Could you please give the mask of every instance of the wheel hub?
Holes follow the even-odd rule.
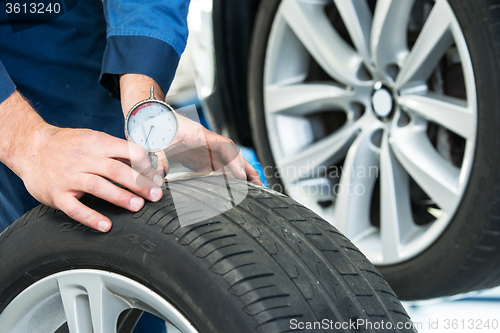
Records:
[[[372,105],[374,112],[378,119],[382,121],[387,121],[391,120],[394,115],[395,107],[395,101],[393,95],[393,90],[386,84],[379,80],[374,86],[372,94]]]

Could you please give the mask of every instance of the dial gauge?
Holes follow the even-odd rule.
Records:
[[[128,140],[143,147],[148,152],[155,152],[163,150],[170,146],[174,141],[177,135],[179,125],[176,113],[172,107],[166,103],[154,98],[154,91],[152,85],[151,90],[151,95],[149,99],[137,103],[129,112],[125,124],[125,131]]]

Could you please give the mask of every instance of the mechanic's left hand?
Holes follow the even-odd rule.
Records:
[[[200,172],[208,172],[217,170],[228,171],[236,178],[250,181],[258,185],[262,185],[259,175],[253,167],[239,154],[233,141],[227,138],[208,130],[198,123],[191,120],[185,117],[178,115],[180,125],[178,136],[172,145],[165,151],[170,161],[179,163],[192,170]]]
[[[227,166],[232,175],[236,178],[249,181],[262,186],[259,175],[256,171],[238,152],[234,143],[229,139],[208,130],[198,123],[178,114],[179,124],[179,131],[176,139],[172,145],[164,152],[172,162],[177,162],[194,171],[201,172],[208,172],[218,170],[224,171]],[[138,74],[125,74],[120,77],[120,84],[122,108],[125,117],[131,108],[138,102],[148,98],[150,93],[150,86],[153,85],[155,90],[155,97],[160,100],[164,100],[164,93],[160,86],[150,77]],[[165,154],[160,153],[159,167],[163,168],[164,174],[168,174],[169,162],[163,158]]]

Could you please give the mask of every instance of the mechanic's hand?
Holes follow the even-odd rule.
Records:
[[[229,139],[206,129],[200,124],[178,114],[179,124],[179,132],[175,141],[165,152],[168,158],[172,162],[177,162],[194,171],[201,172],[208,172],[217,170],[221,170],[225,172],[229,171],[235,178],[250,181],[258,185],[262,185],[259,175],[253,167],[239,154],[234,143]]]
[[[208,130],[199,124],[185,117],[178,115],[179,121],[179,132],[175,142],[165,151],[168,161],[163,152],[158,154],[159,158],[158,168],[163,169],[165,176],[168,172],[169,165],[168,160],[181,163],[186,167],[194,171],[201,172],[210,172],[216,170],[220,170],[225,171],[226,166],[234,177],[243,180],[248,180],[256,184],[261,185],[260,178],[255,170],[238,152],[233,142],[229,139]],[[125,74],[120,77],[121,102],[124,115],[126,116],[131,108],[138,102],[148,98],[150,93],[150,86],[153,85],[155,90],[155,99],[164,100],[165,96],[160,86],[150,77],[138,74]]]
[[[128,165],[118,160],[126,161],[136,166],[140,166],[142,170],[152,169],[146,153],[141,147],[100,132],[84,129],[76,129],[58,128],[41,122],[37,127],[34,138],[29,146],[28,157],[23,163],[18,173],[31,195],[41,202],[61,210],[73,219],[95,229],[106,232],[111,228],[111,222],[108,218],[84,205],[79,200],[85,193],[89,193],[133,212],[140,210],[144,204],[144,198],[153,201],[158,201],[162,196],[162,191],[159,187],[163,182],[162,178],[156,171],[139,174]],[[128,188],[131,192],[115,185],[106,179],[111,180]]]

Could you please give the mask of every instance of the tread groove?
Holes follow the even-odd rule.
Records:
[[[230,235],[225,235],[221,236],[208,240],[200,245],[200,246],[193,251],[193,253],[195,253],[203,247],[215,241],[227,238],[235,237],[238,235],[234,234],[228,234]]]
[[[265,274],[254,275],[252,276],[246,277],[240,280],[239,280],[229,287],[228,289],[230,289],[240,284],[251,280],[267,277],[271,277],[275,275],[274,273],[267,273]]]
[[[273,295],[262,297],[249,303],[245,305],[245,306],[243,309],[249,308],[248,307],[263,301],[271,299],[286,298],[291,295],[289,294],[276,294],[278,295]]]
[[[210,267],[211,268],[218,263],[219,263],[222,261],[232,257],[245,254],[251,253],[255,252],[252,250],[243,250],[245,251],[240,251],[233,253],[225,255],[222,257],[216,260]]]

